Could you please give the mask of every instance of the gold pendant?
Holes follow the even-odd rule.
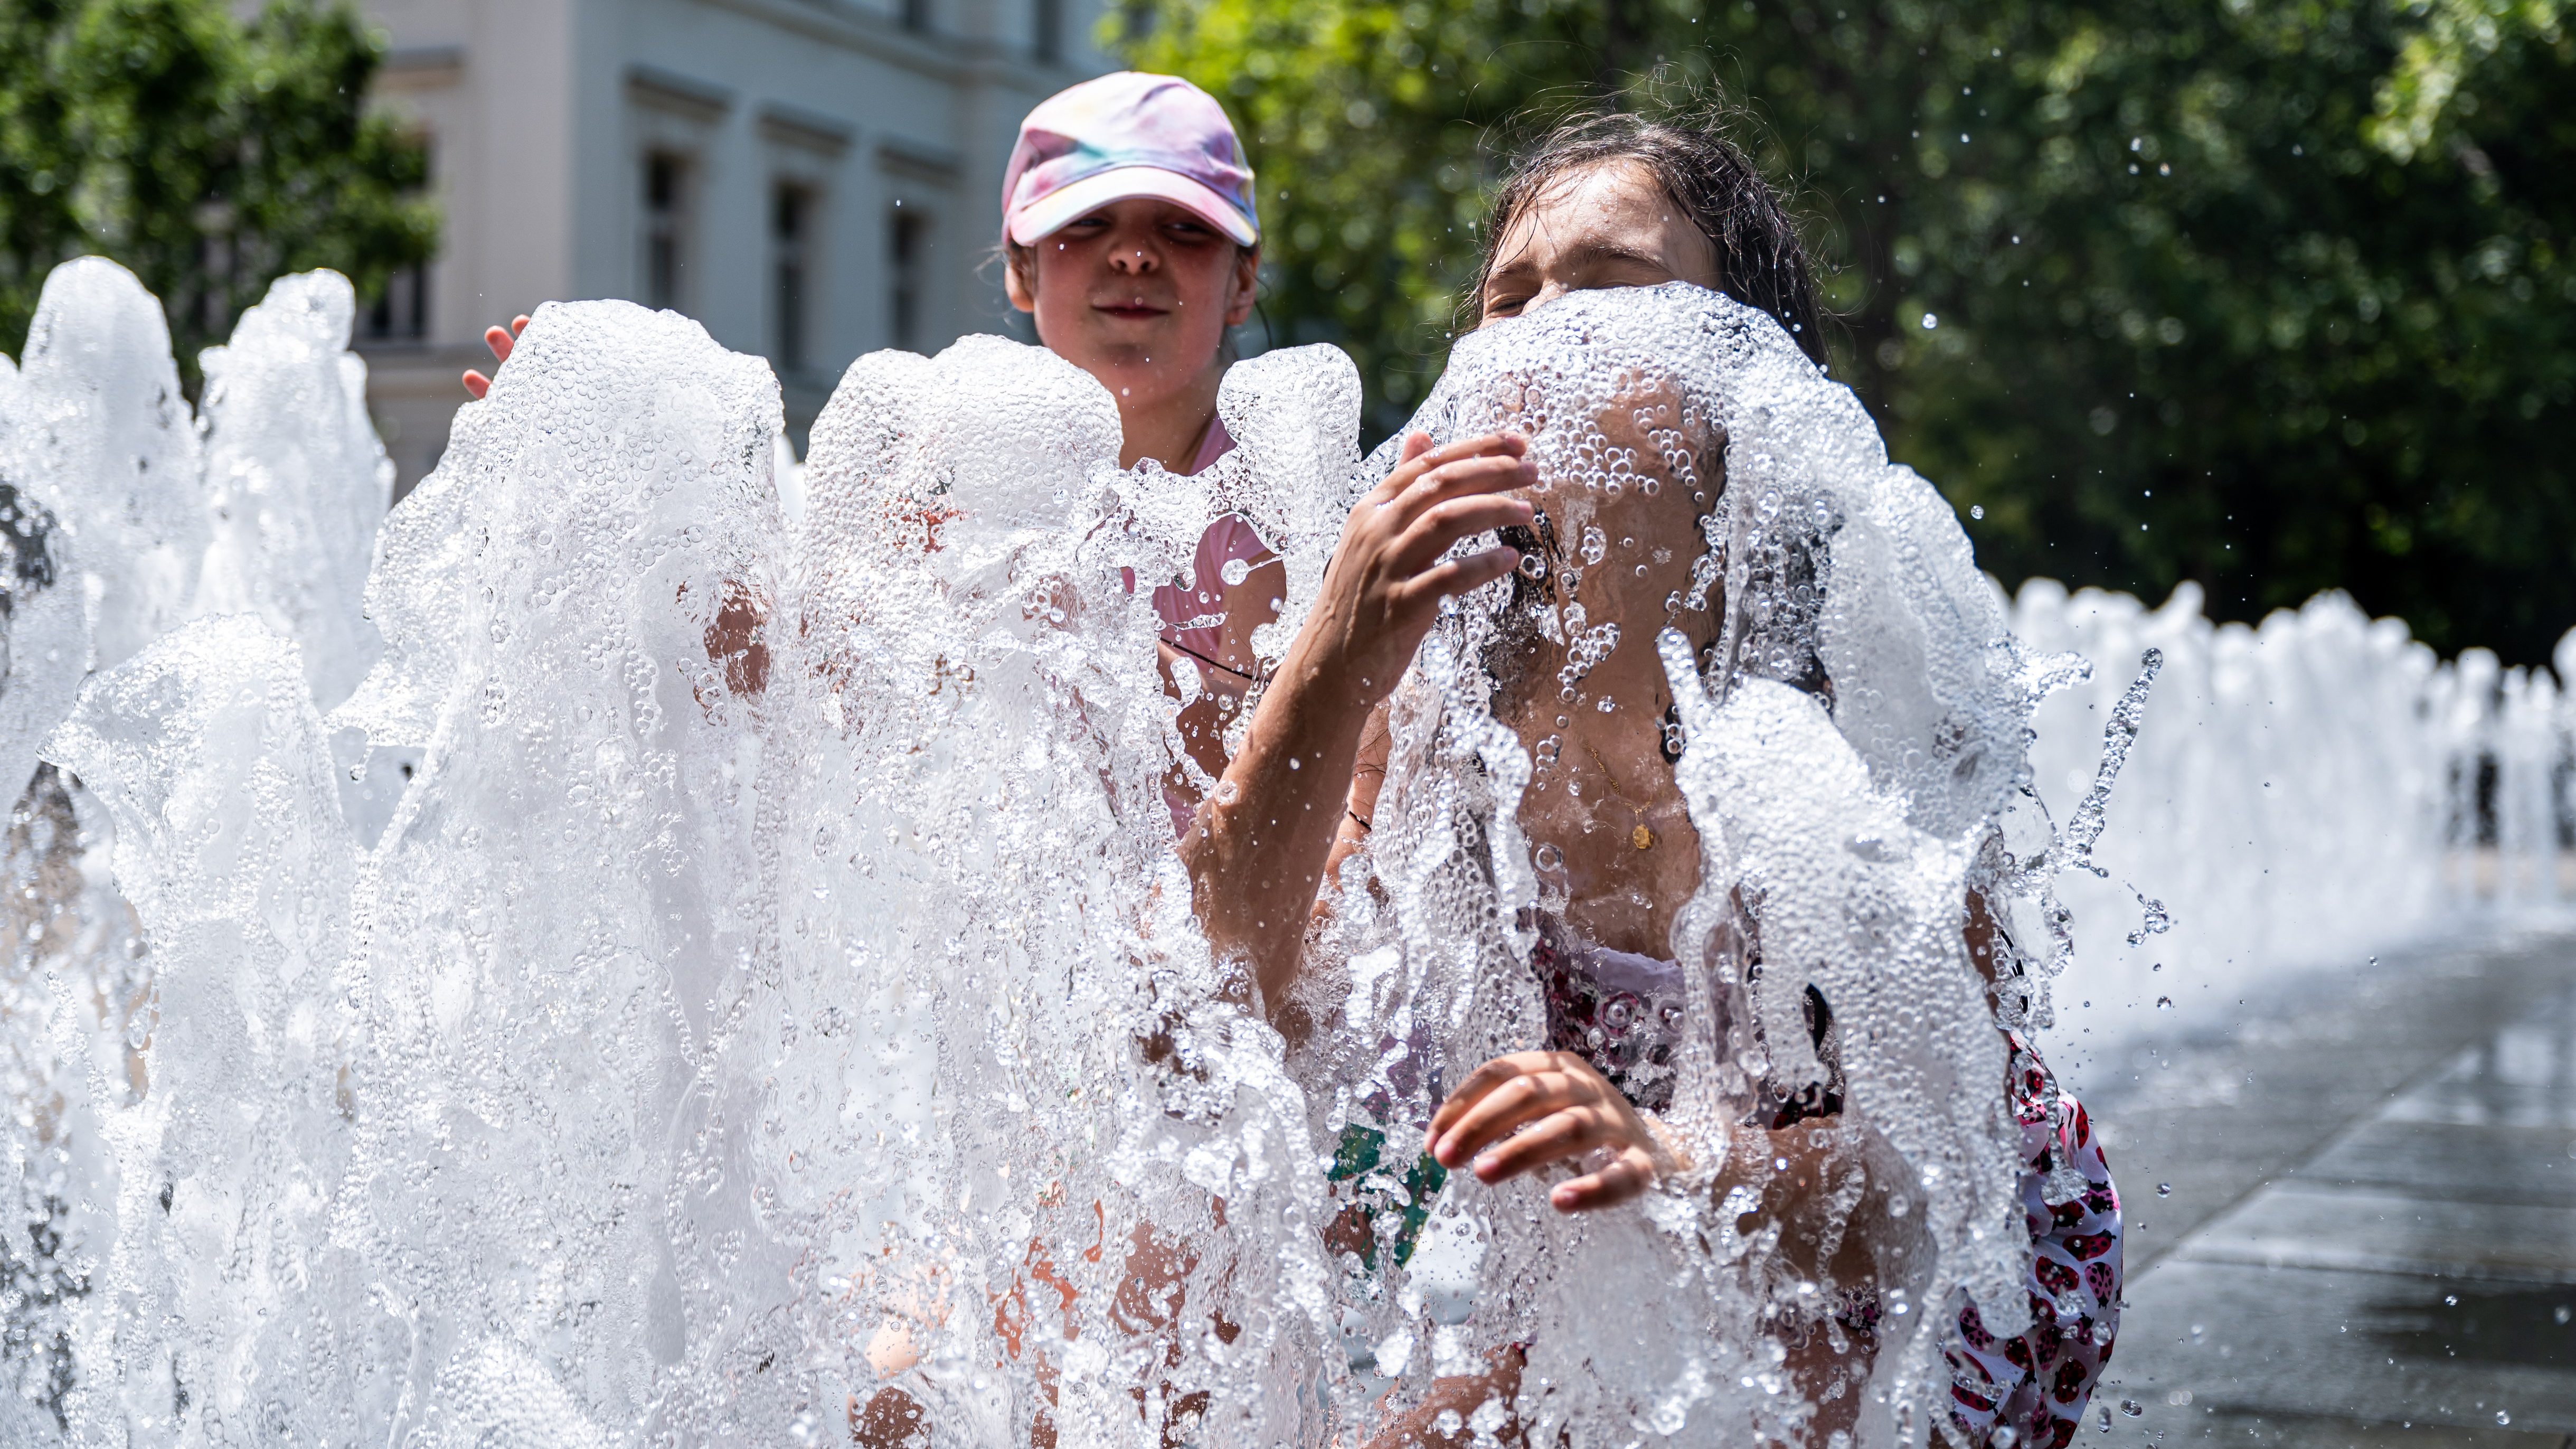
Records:
[[[1644,850],[1650,848],[1654,842],[1654,838],[1648,827],[1642,823],[1637,823],[1632,833],[1632,843],[1637,850]]]

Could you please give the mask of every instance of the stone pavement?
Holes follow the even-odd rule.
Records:
[[[2461,1446],[2576,1449],[2576,946],[2576,936],[2507,933],[2248,990],[2233,1022],[2149,1037],[2084,1069],[2087,1105],[2103,1132],[2130,1221],[2128,1306],[2114,1359],[2078,1445]]]

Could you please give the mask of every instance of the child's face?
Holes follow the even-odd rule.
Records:
[[[1045,345],[1102,381],[1127,409],[1152,404],[1190,386],[1214,365],[1227,327],[1243,323],[1252,306],[1258,257],[1185,208],[1159,199],[1133,198],[1110,204],[1063,227],[1029,247],[1028,265],[1007,268],[1007,283],[1013,305],[1032,314]]]
[[[1518,315],[1563,293],[1588,289],[1656,285],[1679,280],[1716,290],[1721,284],[1714,246],[1646,168],[1632,161],[1611,161],[1558,176],[1524,207],[1501,239],[1480,303],[1483,321]]]

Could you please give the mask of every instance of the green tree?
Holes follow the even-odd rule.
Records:
[[[2556,0],[2136,0],[2125,3],[1613,0],[1156,0],[1127,17],[1137,62],[1187,73],[1237,106],[1263,186],[1278,333],[1350,345],[1370,382],[1377,426],[1392,426],[1437,371],[1509,121],[1602,95],[1640,106],[1673,89],[1719,87],[1739,105],[1738,136],[1810,218],[1829,300],[1844,321],[1834,370],[1873,406],[1891,442],[1967,512],[1982,561],[2012,584],[2035,573],[2159,594],[2185,578],[2205,584],[2215,613],[2244,619],[2338,586],[2447,649],[2480,642],[2537,661],[2576,616],[2576,481],[2555,442],[2576,418],[2576,111],[2576,50]]]
[[[221,0],[0,0],[0,189],[0,338],[23,339],[46,274],[63,259],[99,254],[129,266],[162,301],[191,387],[197,350],[220,339],[278,273],[328,266],[346,273],[364,296],[433,251],[437,213],[424,197],[426,150],[390,119],[365,112],[366,89],[381,58],[380,45],[345,3],[275,0],[246,24]]]

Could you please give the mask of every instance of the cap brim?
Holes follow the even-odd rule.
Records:
[[[1090,175],[1065,186],[1022,208],[1009,222],[1010,239],[1019,245],[1030,245],[1088,213],[1116,201],[1138,198],[1162,199],[1184,207],[1245,247],[1256,243],[1260,233],[1223,196],[1201,182],[1159,167],[1141,165],[1120,167]]]

